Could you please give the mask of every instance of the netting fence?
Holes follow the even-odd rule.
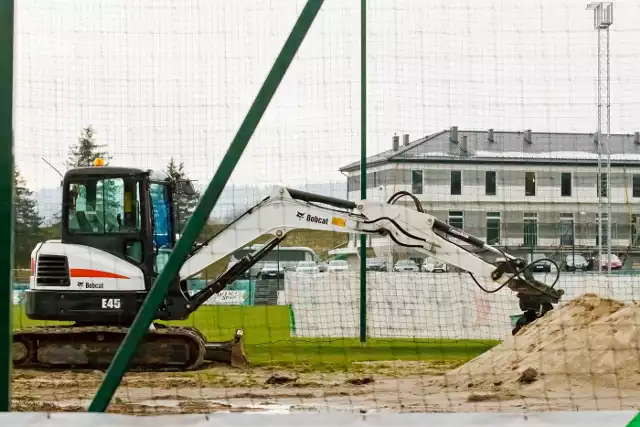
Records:
[[[263,258],[236,277],[185,320],[170,319],[161,323],[198,328],[210,342],[227,341],[242,328],[248,365],[239,369],[215,362],[187,372],[128,372],[108,411],[131,414],[324,411],[328,410],[418,412],[625,410],[638,408],[638,314],[640,245],[637,202],[640,197],[640,152],[636,24],[640,6],[630,0],[616,1],[616,23],[597,32],[590,12],[574,1],[453,3],[446,1],[386,0],[367,2],[367,73],[360,69],[360,2],[325,1],[196,242],[212,253],[185,282],[185,293],[193,296],[282,231],[288,235]],[[306,2],[302,1],[222,2],[30,0],[16,2],[14,47],[15,233],[13,330],[68,325],[76,311],[86,324],[100,323],[100,312],[119,307],[94,307],[90,298],[140,299],[166,263],[190,217],[222,159]],[[34,369],[13,368],[13,411],[85,411],[105,375],[105,367]],[[505,281],[481,274],[513,256],[530,263],[531,279],[565,291],[555,308],[512,335],[526,308],[509,285],[493,293]],[[165,224],[153,188],[148,196],[131,169],[119,176],[61,182],[69,169],[114,166],[161,171],[175,182],[192,181],[197,194],[173,193],[173,216]],[[361,81],[366,78],[367,204],[351,212],[318,202],[292,201],[261,209],[276,185],[361,204]],[[375,210],[400,190],[414,194],[425,214],[490,244],[495,249],[479,248],[452,235],[444,238],[465,253],[430,245],[426,216],[418,217],[410,197],[397,200],[392,211]],[[41,254],[66,257],[67,282],[40,282],[46,269],[33,251],[40,241],[63,238],[63,242],[41,247]],[[116,240],[127,225],[142,233],[143,224],[152,226],[153,246]],[[383,212],[412,234],[379,235],[373,224]],[[359,230],[367,231],[366,286],[362,291]],[[55,294],[42,305],[26,304],[33,290]],[[598,116],[598,94],[611,104],[610,113]],[[610,56],[608,77],[598,67]],[[361,322],[366,322],[366,343],[360,342]],[[93,166],[96,158],[105,159],[106,166]]]

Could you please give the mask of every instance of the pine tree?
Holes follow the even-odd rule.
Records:
[[[199,191],[194,195],[187,195],[178,190],[173,195],[177,222],[177,233],[181,233],[189,218],[194,211],[200,197]],[[172,156],[166,168],[166,172],[174,183],[175,184],[181,181],[188,181],[189,179],[184,168],[184,164],[181,162],[178,166]]]
[[[95,136],[96,133],[91,124],[83,128],[81,134],[76,143],[69,148],[69,152],[68,167],[84,167],[93,165],[93,161],[97,158],[101,158],[105,161],[104,166],[108,165],[108,161],[109,157],[105,149],[106,145],[97,143]],[[107,202],[110,208],[118,209],[119,205],[116,200],[115,189],[112,180],[103,180],[103,192],[97,194],[97,199],[100,200],[106,195]]]
[[[95,139],[95,132],[92,126],[90,125],[83,129],[77,143],[71,146],[69,152],[69,156],[68,167],[77,167],[90,166],[96,158],[103,158],[106,166],[108,157],[107,152],[102,150],[106,147],[106,145],[97,143]]]
[[[40,228],[43,222],[43,218],[38,215],[37,208],[37,203],[33,196],[33,192],[29,190],[17,167],[14,167],[14,206],[15,210],[14,225],[15,244],[14,253],[14,261],[16,266],[22,268],[28,268],[30,261],[30,254],[41,237]]]

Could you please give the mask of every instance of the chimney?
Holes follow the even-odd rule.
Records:
[[[449,138],[452,143],[457,144],[458,142],[458,127],[456,126],[452,126],[450,129],[450,136]]]
[[[394,135],[392,139],[393,149],[393,151],[398,151],[399,149],[399,136],[395,135]]]
[[[488,141],[491,143],[495,142],[494,139],[494,129],[489,129],[488,134]]]
[[[532,133],[531,129],[527,129],[525,132],[524,137],[524,141],[528,143],[528,144],[532,144]]]
[[[404,146],[408,146],[409,144],[409,134],[404,134],[403,137],[403,144]]]
[[[636,145],[640,145],[640,132],[635,132],[634,138],[634,142]]]
[[[466,153],[468,152],[467,137],[468,136],[464,135],[461,138],[461,143],[460,148],[462,152]]]

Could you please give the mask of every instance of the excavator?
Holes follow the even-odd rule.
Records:
[[[13,337],[12,358],[15,367],[100,369],[108,366],[176,243],[176,194],[195,194],[190,181],[174,181],[164,172],[127,167],[107,166],[97,160],[94,165],[67,170],[62,181],[61,239],[38,243],[32,252],[30,284],[23,301],[27,318],[43,321],[61,321],[66,323],[15,330]],[[248,361],[243,349],[244,330],[238,329],[229,341],[211,342],[197,328],[158,323],[186,319],[208,300],[223,290],[284,240],[291,230],[304,229],[386,236],[396,244],[458,267],[468,273],[483,291],[493,293],[505,287],[515,293],[523,313],[519,328],[552,310],[564,292],[534,279],[530,264],[436,218],[425,211],[417,198],[409,192],[399,190],[387,202],[372,200],[353,201],[320,195],[276,185],[273,191],[208,240],[193,246],[155,314],[155,320],[139,347],[130,365],[131,370],[195,370],[210,360],[245,367]],[[195,293],[189,291],[187,281],[209,266],[263,235],[271,237],[264,245],[237,261]],[[503,262],[493,263],[482,257],[483,252],[500,256]],[[395,202],[404,197],[411,199],[414,205]],[[495,284],[492,290],[485,288],[487,282]]]

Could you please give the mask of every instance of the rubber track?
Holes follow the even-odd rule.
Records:
[[[24,368],[61,368],[66,367],[86,369],[99,369],[107,367],[108,363],[91,364],[91,362],[81,363],[72,360],[69,364],[58,363],[45,363],[38,361],[36,357],[41,341],[48,343],[44,346],[60,352],[60,357],[64,358],[64,345],[86,345],[85,354],[90,357],[93,343],[93,350],[106,343],[120,344],[128,331],[126,327],[108,326],[52,326],[50,327],[38,327],[22,329],[14,332],[13,341],[20,341],[28,343],[30,354],[29,359],[26,363],[13,364],[17,367]],[[148,331],[136,354],[143,350],[145,345],[152,342],[159,343],[177,342],[189,348],[190,360],[184,360],[182,365],[163,365],[156,360],[150,361],[130,367],[129,371],[177,371],[194,370],[203,364],[206,351],[204,337],[201,333],[193,328],[185,327],[165,327]],[[98,339],[98,334],[102,334],[103,340]],[[94,333],[96,337],[91,337]],[[60,346],[57,350],[55,346]]]

